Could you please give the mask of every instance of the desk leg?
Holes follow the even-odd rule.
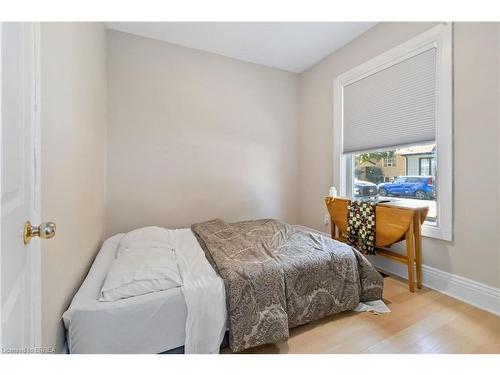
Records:
[[[406,234],[406,247],[408,267],[408,282],[410,292],[415,292],[415,280],[414,269],[415,255],[414,248],[415,240],[413,230],[414,232],[414,226],[413,221],[410,225],[409,229]]]
[[[415,250],[416,272],[417,286],[419,289],[422,288],[422,248],[421,225],[421,221],[420,212],[417,211],[414,220],[414,228],[415,246]]]

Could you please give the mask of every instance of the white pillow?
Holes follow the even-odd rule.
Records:
[[[139,248],[158,248],[173,249],[172,231],[164,228],[150,226],[152,227],[145,227],[136,229],[125,234],[120,241],[116,254],[116,258],[120,257],[123,252],[133,250]]]
[[[178,287],[182,285],[182,281],[177,264],[174,251],[163,248],[148,247],[140,248],[135,245],[133,251],[123,251],[120,256],[114,260],[104,282],[99,297],[99,301],[105,301],[112,302],[121,299],[131,297]]]

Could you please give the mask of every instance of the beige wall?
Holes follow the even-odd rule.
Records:
[[[64,343],[64,332],[61,317],[82,281],[99,247],[104,231],[104,207],[106,115],[106,36],[103,24],[81,23],[41,23],[41,91],[42,151],[42,218],[57,223],[57,234],[52,240],[42,242],[42,346],[55,346],[58,352]]]
[[[499,40],[498,23],[456,23],[454,30],[454,242],[449,242],[427,238],[424,241],[424,264],[500,288],[499,265],[499,170],[494,161],[498,160],[499,146]],[[328,231],[323,222],[323,216],[326,211],[323,200],[333,180],[333,80],[338,75],[430,28],[434,24],[422,23],[382,23],[301,74],[300,112],[300,223],[320,230]]]
[[[274,217],[303,224],[325,231],[323,198],[333,181],[333,80],[335,76],[433,26],[426,23],[386,23],[380,24],[299,76],[207,53],[117,32],[107,32],[107,66],[106,61],[106,32],[101,24],[50,24],[42,24],[42,218],[58,223],[57,237],[43,243],[43,325],[42,329],[43,345],[61,347],[64,337],[61,316],[84,277],[106,231],[107,235],[145,225],[184,227],[196,221],[217,217],[233,220],[261,217]],[[492,161],[499,160],[499,82],[500,30],[497,24],[457,24],[455,28],[455,130],[455,196],[455,242],[425,239],[424,264],[498,287],[499,244],[500,170]],[[109,113],[106,144],[106,109]],[[105,212],[105,183],[107,187],[107,208]]]
[[[298,221],[298,75],[235,60],[217,55],[115,31],[108,31],[108,95],[109,111],[107,203],[107,235],[147,225],[158,225],[172,228],[188,226],[195,222],[217,217],[232,220],[274,217],[293,222]]]

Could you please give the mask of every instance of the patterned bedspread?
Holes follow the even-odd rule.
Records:
[[[361,253],[347,245],[318,234],[300,230],[293,226],[276,220],[268,219],[231,223],[216,219],[192,225],[192,229],[205,252],[208,259],[225,282],[230,335],[230,348],[234,351],[240,351],[247,348],[287,339],[289,335],[289,329],[335,313],[353,309],[359,302],[381,299],[384,279]]]

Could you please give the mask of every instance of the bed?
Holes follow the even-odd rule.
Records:
[[[111,302],[99,302],[97,297],[124,234],[116,235],[105,241],[81,287],[63,316],[70,353],[161,353],[184,346],[186,353],[218,353],[225,331],[229,329],[229,346],[234,351],[287,339],[289,329],[338,312],[354,309],[362,301],[372,301],[382,298],[383,278],[360,253],[346,245],[311,231],[270,219],[231,223],[217,219],[192,225],[191,229],[167,230],[175,248],[183,281],[180,287]]]
[[[119,300],[114,302],[99,302],[98,295],[124,234],[118,234],[106,240],[97,255],[86,278],[63,316],[63,321],[67,331],[67,342],[70,353],[160,353],[175,350],[189,353],[208,352],[218,352],[226,329],[225,297],[222,280],[216,275],[206,260],[203,252],[190,229],[166,230],[179,250],[178,262],[185,281],[183,286],[162,291]],[[208,326],[200,325],[204,322],[211,322]]]

